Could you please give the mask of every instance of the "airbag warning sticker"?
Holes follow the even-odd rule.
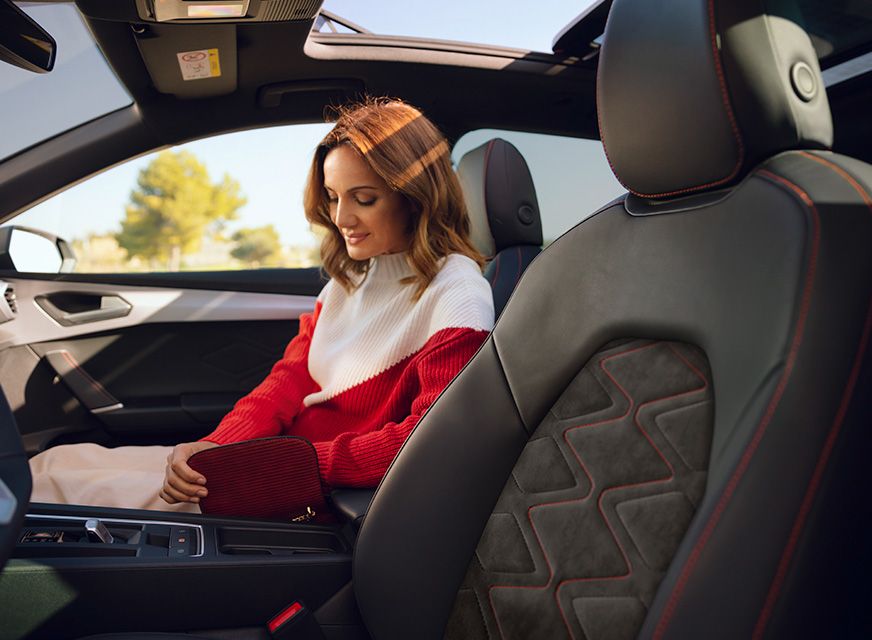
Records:
[[[183,79],[187,81],[221,76],[218,49],[214,49],[198,50],[179,53],[177,55]]]

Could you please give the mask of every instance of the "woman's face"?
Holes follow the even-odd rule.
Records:
[[[410,213],[407,202],[400,193],[393,190],[386,183],[351,146],[343,144],[331,150],[325,158],[323,167],[325,187],[329,201],[331,219],[343,236],[349,256],[355,260],[365,260],[378,255],[401,252],[409,248],[410,242],[408,233]]]

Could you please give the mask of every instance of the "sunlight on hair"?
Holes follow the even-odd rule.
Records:
[[[431,165],[444,155],[449,155],[449,149],[446,142],[442,141],[421,157],[416,160],[415,163],[408,167],[397,179],[396,188],[402,189],[425,171],[427,167]]]
[[[396,105],[402,104],[403,109],[394,109],[392,115],[401,115],[392,122],[379,119],[379,128],[367,128],[366,133],[355,138],[354,143],[360,153],[365,156],[374,150],[398,132],[424,116],[413,107],[396,101],[391,103],[382,103],[366,104],[363,109],[370,109],[374,111],[380,108],[390,109]],[[346,118],[348,113],[355,113],[352,111],[343,114]]]

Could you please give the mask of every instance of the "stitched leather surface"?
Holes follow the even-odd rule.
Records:
[[[683,344],[637,340],[608,345],[588,362],[557,401],[525,447],[485,529],[458,596],[446,635],[448,639],[473,638],[632,638],[637,635],[658,586],[692,518],[704,490],[712,430],[712,399],[707,360],[699,349]]]

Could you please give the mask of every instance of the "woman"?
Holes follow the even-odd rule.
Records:
[[[288,344],[284,356],[260,385],[238,402],[212,433],[200,441],[168,447],[125,447],[109,450],[89,444],[57,447],[32,459],[35,501],[146,508],[196,511],[198,501],[209,493],[208,480],[186,464],[195,452],[222,444],[275,435],[295,435],[307,438],[315,445],[322,482],[332,486],[374,487],[423,413],[481,345],[494,321],[490,288],[481,274],[482,259],[469,240],[469,221],[444,137],[417,109],[396,100],[371,100],[341,111],[335,126],[316,149],[303,199],[308,221],[327,230],[322,246],[323,269],[332,277],[319,296],[313,313],[301,316],[299,334]],[[99,476],[100,482],[86,481],[82,473]],[[65,480],[71,469],[79,487]]]

